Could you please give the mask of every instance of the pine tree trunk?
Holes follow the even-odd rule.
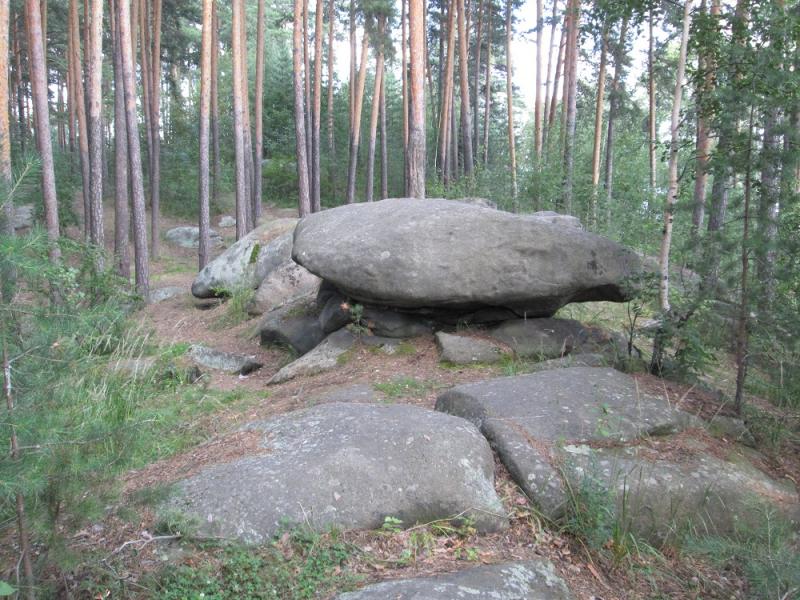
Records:
[[[410,111],[408,148],[406,157],[407,169],[408,195],[413,198],[425,199],[425,179],[426,157],[424,80],[425,51],[424,38],[424,0],[408,0],[409,33],[410,75]]]
[[[314,196],[313,191],[316,187],[314,166],[313,161],[313,132],[312,113],[313,107],[311,89],[311,80],[312,76],[309,47],[309,0],[304,0],[303,7],[303,48],[304,74],[304,89],[305,123],[308,167],[309,171],[310,193],[312,213],[314,209]]]
[[[465,25],[465,0],[458,0],[458,24],[459,46],[459,71],[461,102],[461,127],[464,173],[466,177],[472,177],[474,164],[473,157],[471,105],[469,85],[468,64],[468,29]]]
[[[91,241],[102,250],[104,247],[103,180],[103,156],[102,107],[102,27],[103,23],[102,8],[103,4],[102,0],[91,0],[90,11],[89,37],[86,41],[87,82],[90,165],[90,207]],[[102,251],[98,255],[97,271],[101,271],[103,267]]]
[[[293,54],[293,75],[297,166],[299,198],[299,216],[303,217],[311,213],[311,206],[308,175],[308,164],[305,123],[305,110],[303,80],[303,0],[294,0],[293,44],[292,48]]]
[[[454,70],[455,22],[455,13],[457,9],[456,0],[450,0],[448,6],[446,58],[442,97],[439,143],[439,162],[441,166],[442,178],[445,188],[449,185],[451,173],[451,165],[449,152],[451,144],[452,131],[451,124],[453,96]]]
[[[335,27],[335,5],[334,0],[329,0],[328,9],[328,53],[327,76],[328,80],[327,85],[327,113],[329,164],[329,179],[332,197],[335,203],[337,196],[337,186],[336,169],[337,165],[335,143],[334,110],[334,55],[335,39],[334,35]]]
[[[10,187],[12,183],[11,148],[11,140],[9,110],[9,77],[0,77],[0,179],[5,187]],[[0,0],[0,73],[8,73],[9,43],[9,31],[10,15],[9,0]],[[0,215],[0,235],[13,236],[15,232],[13,222],[15,212],[12,198],[4,194],[2,208]],[[10,273],[4,269],[0,274],[3,278],[2,289],[4,300],[11,300],[6,293],[6,287],[9,283]]]
[[[240,40],[239,50],[241,54],[242,76],[239,80],[241,89],[243,123],[242,128],[244,155],[245,177],[245,200],[246,232],[252,231],[254,225],[255,201],[254,190],[255,186],[254,181],[253,148],[251,129],[249,85],[249,74],[247,54],[246,10],[243,8],[242,17],[239,21],[238,33]]]
[[[570,22],[570,39],[569,43],[570,51],[570,59],[567,79],[569,83],[567,87],[568,94],[565,102],[566,116],[564,155],[565,176],[564,183],[564,208],[569,215],[573,213],[574,164],[577,97],[577,65],[579,50],[580,8],[580,0],[572,0],[572,10]]]
[[[256,65],[254,107],[255,132],[254,157],[254,205],[253,224],[257,225],[262,213],[262,200],[263,170],[262,166],[263,156],[263,101],[265,46],[265,0],[258,0],[256,54]]]
[[[650,200],[652,207],[655,207],[656,201],[656,183],[657,169],[656,154],[657,146],[656,115],[656,94],[654,66],[655,62],[654,51],[654,36],[653,32],[654,24],[654,17],[652,8],[649,13],[648,24],[649,31],[648,52],[648,127],[649,133],[648,138],[648,142],[650,185]]]
[[[541,84],[541,76],[542,66],[541,55],[542,35],[544,26],[543,15],[543,5],[542,0],[537,0],[536,5],[537,9],[536,42],[536,64],[535,87],[534,131],[534,149],[537,167],[540,164],[542,156],[542,142],[543,138],[542,123],[542,114],[543,108]]]
[[[403,186],[403,194],[408,197],[407,165],[405,164],[408,153],[409,121],[408,57],[407,48],[408,37],[407,26],[407,0],[401,0],[401,84],[402,136],[402,148],[404,165]],[[385,121],[385,111],[382,117],[382,128]]]
[[[595,122],[592,161],[592,192],[590,216],[590,222],[593,229],[597,227],[597,219],[598,215],[597,206],[599,191],[600,167],[600,162],[602,142],[602,128],[606,73],[607,51],[607,40],[608,34],[607,27],[604,26],[601,44],[601,52],[595,106]]]
[[[115,229],[114,250],[116,259],[117,273],[127,282],[130,278],[130,269],[129,232],[130,228],[129,195],[128,148],[125,109],[124,80],[122,66],[122,50],[117,10],[114,4],[115,0],[109,0],[110,8],[109,12],[112,23],[114,48],[114,133],[115,155]]]
[[[380,110],[380,98],[384,67],[384,61],[383,40],[385,21],[381,16],[378,26],[378,41],[374,82],[370,120],[367,172],[366,183],[366,202],[372,202],[374,194],[374,172],[377,128]]]
[[[356,176],[361,129],[361,119],[366,78],[366,71],[368,51],[368,37],[365,31],[362,39],[360,63],[359,66],[357,86],[355,92],[353,116],[351,129],[350,150],[348,170],[348,178],[346,198],[346,202],[350,204],[355,202]]]
[[[36,137],[41,159],[42,194],[44,206],[44,213],[47,232],[50,241],[49,252],[50,259],[54,264],[60,262],[58,207],[57,202],[49,113],[47,78],[46,74],[47,70],[43,50],[41,12],[38,0],[25,0],[25,8],[29,45],[31,90],[34,104]]]
[[[313,112],[312,117],[312,151],[313,187],[311,199],[312,205],[312,212],[319,212],[321,208],[321,134],[322,68],[323,59],[322,52],[323,24],[323,0],[316,0],[314,52]]]
[[[478,18],[476,22],[475,49],[475,64],[473,74],[473,95],[475,102],[473,117],[473,130],[472,134],[473,144],[473,153],[474,157],[478,156],[480,151],[479,147],[480,129],[479,117],[480,87],[481,58],[483,34],[484,10],[485,0],[480,0],[478,11]]]
[[[388,198],[388,153],[387,130],[386,107],[386,78],[384,75],[381,80],[380,101],[380,126],[381,148],[381,190],[380,199],[384,199]]]
[[[199,119],[199,242],[198,263],[199,271],[205,267],[209,259],[210,239],[210,204],[209,181],[209,152],[211,93],[211,55],[216,49],[212,48],[213,34],[213,8],[214,0],[203,0],[202,9],[201,70]],[[259,0],[259,11],[263,10],[263,0]],[[260,13],[260,21],[264,16]]]
[[[152,48],[150,55],[152,62],[149,72],[152,79],[151,88],[151,120],[152,134],[150,184],[151,192],[151,233],[152,257],[155,261],[159,258],[160,246],[160,235],[159,231],[160,217],[160,104],[161,78],[161,44],[162,0],[152,0],[153,15],[152,36]]]
[[[217,0],[212,0],[212,28],[211,77],[211,130],[214,174],[213,181],[212,200],[215,206],[219,206],[219,189],[222,176],[222,170],[220,148],[219,117],[219,95],[218,91],[219,71],[218,63],[219,47],[219,21]]]
[[[242,40],[240,33],[244,10],[243,0],[232,0],[232,30],[233,118],[235,157],[235,172],[236,236],[237,240],[242,238],[247,232],[247,216],[249,203],[246,167],[246,161],[244,137],[244,103],[242,95],[242,82],[245,76],[243,63]]]
[[[556,60],[556,65],[553,83],[551,100],[547,122],[547,135],[552,139],[552,131],[555,121],[558,93],[558,88],[565,57],[566,49],[566,40],[567,24],[566,19],[562,27],[559,44],[559,51]],[[565,15],[567,11],[565,8]]]
[[[145,206],[145,199],[139,136],[139,130],[136,106],[136,84],[134,68],[134,51],[131,30],[130,0],[117,0],[117,20],[119,27],[122,50],[121,61],[124,83],[125,105],[125,119],[127,131],[128,152],[132,202],[132,214],[134,246],[135,280],[137,293],[147,301],[149,294],[149,258]]]
[[[488,164],[489,154],[489,139],[490,127],[491,105],[491,86],[492,64],[492,33],[493,29],[492,22],[492,12],[493,2],[490,0],[487,9],[487,52],[486,63],[485,86],[484,111],[483,136],[483,164],[485,168]]]
[[[511,49],[512,27],[512,14],[511,10],[512,4],[511,0],[506,0],[506,83],[507,105],[507,122],[509,154],[511,178],[511,186],[512,204],[514,212],[517,212],[519,208],[517,198],[518,193],[517,186],[516,161],[515,140],[513,110],[513,85],[512,81],[513,67]]]
[[[90,183],[91,179],[89,153],[88,130],[82,71],[81,48],[79,32],[80,28],[77,0],[70,0],[69,11],[70,16],[69,27],[73,53],[71,59],[75,97],[75,107],[78,124],[78,135],[81,173],[82,177],[82,191],[84,210],[84,232],[86,239],[90,239],[91,231],[91,202]]]
[[[350,0],[349,7],[349,19],[348,23],[349,29],[350,58],[349,63],[349,116],[350,136],[352,136],[355,105],[356,87],[356,64],[357,54],[356,31],[355,0]]]
[[[628,24],[628,18],[627,13],[622,22],[619,41],[614,53],[615,71],[610,92],[608,122],[607,126],[604,183],[606,195],[606,216],[607,226],[610,225],[613,188],[613,175],[614,165],[613,161],[615,122],[619,111],[621,88],[621,83],[624,67],[623,63]]]

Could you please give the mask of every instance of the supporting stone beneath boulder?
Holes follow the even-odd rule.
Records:
[[[500,362],[504,355],[503,349],[498,344],[485,339],[467,335],[455,335],[440,331],[435,334],[436,342],[440,352],[440,361],[457,365],[476,364],[490,364]]]
[[[313,300],[318,291],[321,280],[293,261],[290,260],[276,268],[268,274],[258,287],[253,298],[247,306],[248,315],[260,315],[293,302],[301,298],[309,298]]]
[[[260,436],[261,451],[223,464],[205,467],[196,475],[177,483],[177,494],[160,510],[177,511],[197,520],[201,533],[253,543],[263,543],[287,527],[306,526],[321,532],[333,527],[345,529],[379,529],[387,516],[398,519],[407,527],[436,520],[470,518],[480,532],[498,531],[508,524],[494,485],[494,460],[487,442],[473,425],[462,419],[412,406],[332,403],[246,426]]]
[[[319,324],[315,303],[312,297],[302,297],[282,307],[268,312],[264,317],[259,326],[260,344],[265,345],[275,344],[288,346],[300,355],[307,353],[319,344],[325,336]]]
[[[429,577],[389,581],[370,585],[358,591],[339,595],[336,600],[542,600],[570,600],[572,596],[565,583],[556,573],[552,563],[544,559],[523,562],[505,563],[476,567],[457,572]]]
[[[315,375],[332,369],[336,367],[341,356],[353,347],[357,340],[355,336],[344,328],[328,336],[317,346],[296,360],[280,369],[268,382],[268,384],[275,384],[284,382],[299,376]]]
[[[233,374],[237,374],[246,375],[262,367],[264,365],[257,361],[255,355],[242,355],[225,352],[217,350],[200,345],[192,345],[189,350],[187,357],[198,364],[207,368],[224,371]]]

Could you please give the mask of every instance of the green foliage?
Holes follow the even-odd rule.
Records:
[[[688,539],[685,543],[686,553],[704,556],[721,567],[734,568],[742,573],[749,583],[748,597],[753,599],[772,598],[795,598],[800,592],[800,555],[798,551],[796,535],[793,531],[791,525],[769,508],[758,506],[752,511],[759,516],[758,524],[746,524],[742,521],[738,521],[734,533],[729,537],[705,537]]]
[[[316,598],[353,585],[356,579],[342,570],[351,553],[351,548],[334,533],[322,535],[304,530],[295,530],[267,546],[259,548],[232,546],[223,549],[220,556],[196,566],[184,566],[166,569],[156,581],[157,593],[153,596],[164,599],[245,600],[303,600]]]
[[[390,399],[395,399],[405,397],[416,397],[424,395],[434,387],[434,383],[422,381],[411,377],[398,377],[386,382],[373,384],[373,386],[376,390],[382,392]]]
[[[225,312],[214,324],[214,329],[224,329],[236,326],[250,319],[251,317],[247,310],[250,303],[253,299],[255,295],[255,290],[248,286],[240,286],[236,288],[228,291],[228,297],[225,303]]]

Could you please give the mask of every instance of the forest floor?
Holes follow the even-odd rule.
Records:
[[[194,223],[167,217],[162,219],[161,257],[151,264],[151,289],[177,285],[187,292],[144,308],[133,316],[154,345],[165,348],[199,343],[223,351],[256,356],[265,366],[245,377],[208,370],[196,384],[210,395],[226,394],[229,399],[182,425],[192,430],[196,445],[120,477],[118,499],[104,519],[70,534],[72,548],[94,558],[72,573],[62,590],[89,589],[95,598],[118,597],[163,597],[171,591],[163,587],[165,565],[181,565],[182,581],[191,591],[192,572],[202,575],[225,570],[231,549],[213,540],[180,539],[180,534],[159,524],[153,509],[161,491],[207,464],[226,462],[253,451],[259,442],[252,434],[236,432],[242,424],[313,405],[317,397],[335,389],[364,383],[382,392],[386,402],[408,403],[432,409],[438,392],[452,385],[522,372],[525,364],[453,368],[441,366],[432,336],[410,340],[403,352],[389,356],[360,345],[342,366],[326,374],[298,378],[279,385],[267,385],[268,379],[292,358],[285,352],[260,346],[256,330],[258,318],[245,319],[225,303],[209,309],[199,310],[188,291],[196,272],[196,250],[177,248],[162,238],[168,228]],[[542,520],[498,460],[496,488],[512,521],[509,530],[489,535],[431,525],[408,530],[349,532],[319,536],[311,545],[342,544],[347,557],[329,573],[318,594],[298,597],[332,597],[341,587],[352,590],[353,584],[453,571],[480,564],[545,557],[551,560],[578,600],[604,600],[638,598],[747,598],[747,583],[742,573],[672,548],[656,550],[634,542],[621,556],[607,548],[591,548],[576,536]],[[659,380],[648,375],[637,375],[642,385],[697,414],[711,414],[728,410],[716,395],[699,386]],[[795,438],[768,452],[764,467],[774,475],[798,481],[800,477],[800,446]],[[285,560],[286,569],[306,577],[310,547],[286,536],[276,540],[270,560]],[[602,315],[602,321],[620,323],[623,314],[600,304],[580,308],[581,315]],[[291,216],[288,209],[266,207],[265,218]],[[215,227],[216,217],[211,226],[224,236],[226,246],[233,242],[233,230]]]

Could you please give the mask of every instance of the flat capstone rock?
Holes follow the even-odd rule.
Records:
[[[600,301],[626,301],[632,292],[626,281],[642,269],[638,255],[607,238],[530,215],[518,215],[444,199],[390,199],[377,202],[345,205],[306,216],[296,227],[292,259],[340,290],[345,296],[368,304],[408,309],[441,308],[466,313],[488,308],[507,308],[522,316],[549,316],[569,302]]]
[[[258,361],[254,355],[243,355],[230,353],[210,348],[200,345],[192,345],[187,353],[187,357],[192,361],[207,368],[224,371],[231,374],[235,374],[246,375],[260,368],[264,365]]]
[[[520,562],[481,566],[453,573],[421,578],[395,580],[370,585],[358,591],[338,595],[336,600],[559,600],[569,600],[573,597],[565,583],[556,573],[551,562],[543,559]]]
[[[332,403],[298,411],[267,421],[252,423],[245,428],[261,435],[261,451],[226,463],[205,467],[199,473],[176,484],[177,494],[161,508],[165,511],[178,512],[196,521],[202,534],[262,544],[285,529],[302,525],[322,532],[332,527],[347,529],[379,529],[388,517],[401,520],[404,527],[444,519],[470,518],[479,532],[494,532],[508,526],[504,511],[494,487],[494,463],[488,443],[474,426],[463,419],[412,406]]]

